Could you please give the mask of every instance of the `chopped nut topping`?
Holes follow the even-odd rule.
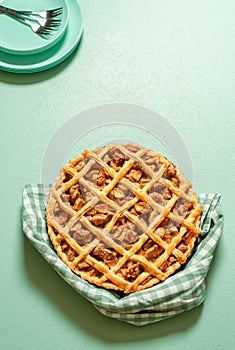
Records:
[[[148,166],[155,172],[156,172],[160,169],[161,163],[157,157],[156,158],[156,153],[155,153],[151,151],[147,151],[149,152],[144,152],[141,156],[141,157]]]
[[[77,198],[80,194],[80,188],[79,184],[78,184],[71,186],[69,191],[70,193],[71,201],[74,203]]]
[[[77,242],[82,245],[86,244],[91,242],[94,236],[89,230],[85,229],[79,221],[76,222],[76,223],[71,229],[69,233],[70,236]]]
[[[185,200],[185,199],[179,198],[174,207],[173,212],[179,215],[180,216],[185,217],[187,213],[188,215],[189,213],[189,212],[192,208],[192,203]]]
[[[85,270],[89,268],[91,268],[91,266],[87,263],[85,261],[81,261],[83,262],[79,262],[77,265],[77,268],[80,270]]]
[[[100,187],[102,188],[110,182],[112,178],[111,177],[107,171],[103,166],[99,171],[99,172],[96,178],[96,182],[99,188]]]
[[[68,243],[63,239],[62,238],[61,245],[62,251],[65,251],[68,247]]]
[[[84,190],[83,195],[85,202],[89,202],[90,201],[94,198],[94,194],[91,192],[85,189]]]
[[[70,216],[65,212],[61,210],[58,203],[56,201],[54,209],[54,214],[56,222],[63,227],[67,224],[70,218]]]
[[[163,249],[164,248],[160,247],[156,244],[155,243],[152,247],[147,250],[145,256],[148,260],[153,261],[151,260],[155,260],[156,257],[159,256],[160,253],[162,253]]]
[[[97,214],[93,216],[92,221],[93,222],[95,226],[100,226],[105,224],[110,221],[110,216],[103,214]]]
[[[154,215],[154,213],[153,209],[149,204],[145,202],[140,200],[133,206],[129,209],[129,212],[133,215],[138,216],[148,225],[150,222],[152,218],[152,215]]]
[[[178,229],[173,221],[172,222],[169,218],[165,218],[155,232],[157,234],[166,242],[169,243],[171,242],[172,238],[178,234]]]
[[[165,234],[165,229],[162,227],[161,227],[157,228],[158,229],[154,232],[161,238],[163,238]]]
[[[78,198],[77,198],[74,204],[73,208],[75,211],[79,211],[83,206],[86,202],[84,199]]]
[[[155,202],[163,206],[166,204],[166,201],[161,194],[153,192],[153,193],[150,194],[150,195]]]
[[[178,261],[176,257],[172,255],[160,265],[159,268],[162,272],[166,272],[168,267],[169,267],[174,264],[174,263]]]
[[[152,185],[151,190],[152,192],[163,193],[163,192],[166,188],[166,186],[158,182],[156,182]]]
[[[133,169],[127,174],[126,173],[126,178],[127,178],[132,182],[138,182],[140,179],[142,175],[142,171],[141,170],[137,170]]]
[[[124,158],[115,158],[113,159],[109,162],[108,163],[112,169],[113,168],[115,171],[119,171],[121,168],[124,162]]]
[[[109,197],[110,199],[114,200],[118,199],[122,199],[126,196],[125,195],[121,189],[116,187],[110,192]]]
[[[134,198],[134,194],[124,185],[120,183],[109,192],[108,197],[109,198],[114,201],[120,206]]]
[[[100,245],[98,245],[98,246],[94,248],[92,253],[93,255],[93,256],[97,257],[98,261],[99,260],[105,261],[104,262],[109,264],[109,266],[113,265],[116,263],[117,259],[117,254],[116,252],[104,247]]]
[[[127,220],[127,218],[123,216],[124,217],[120,217],[116,223],[116,224],[110,232],[109,234],[114,240],[120,244],[125,247],[129,244],[136,242],[139,237],[143,234],[138,227],[135,226],[135,224]]]
[[[74,250],[70,247],[69,246],[66,253],[67,255],[68,261],[71,261],[69,262],[73,261],[76,254]]]
[[[71,175],[73,174],[71,174],[66,171],[64,172],[63,183],[64,183],[68,182],[73,176]]]
[[[146,213],[147,211],[151,210],[151,208],[146,202],[140,201],[136,203],[135,206],[134,206],[137,213],[142,214]]]
[[[169,260],[170,265],[171,265],[177,261],[176,257],[172,256],[171,257],[170,255]]]
[[[177,171],[176,167],[172,164],[169,164],[168,167],[165,172],[165,175],[168,180],[172,181],[175,187],[179,187],[179,180],[177,176]]]
[[[124,278],[125,279],[131,281],[135,280],[142,271],[142,269],[141,265],[137,262],[127,261],[123,267],[119,270],[118,274]]]
[[[194,236],[192,232],[188,231],[184,236],[183,238],[183,242],[187,245],[188,245],[193,237]]]
[[[183,253],[185,253],[186,252],[188,248],[187,247],[184,243],[180,243],[178,247],[176,248],[179,250]]]
[[[166,259],[159,267],[159,269],[163,272],[165,272],[168,266],[168,262]]]
[[[147,259],[152,262],[156,260],[156,259],[164,250],[164,249],[155,243],[150,239],[148,239],[144,244],[140,250],[139,252],[140,254],[145,256],[146,258]]]
[[[166,170],[165,174],[167,179],[172,179],[170,178],[175,177],[176,173],[176,168],[173,164],[169,164]]]
[[[63,193],[61,196],[62,203],[63,202],[67,204],[71,204],[69,203],[70,197],[68,194]],[[58,205],[57,201],[56,204]]]
[[[89,172],[89,174],[88,178],[91,182],[95,183],[97,182],[97,178],[99,174],[99,170],[93,170]]]
[[[85,215],[90,222],[96,226],[103,226],[108,222],[110,221],[113,215],[113,214],[110,210],[108,204],[103,203],[105,204],[98,204],[94,207],[87,211],[87,212]]]

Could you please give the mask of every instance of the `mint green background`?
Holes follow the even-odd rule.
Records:
[[[235,4],[234,0],[180,0],[176,1],[166,0],[111,0],[79,0],[84,17],[84,37],[78,50],[64,63],[48,71],[28,75],[0,72],[0,124],[1,180],[1,239],[0,342],[2,349],[47,350],[67,350],[136,349],[222,349],[229,350],[235,348],[235,303],[234,204],[235,192],[234,177],[235,161],[234,157],[235,75],[235,23],[234,18]],[[154,110],[166,118],[179,132],[187,146],[192,159],[194,171],[194,188],[200,192],[221,192],[223,209],[225,216],[225,227],[208,276],[206,301],[203,305],[180,316],[145,327],[139,328],[104,317],[95,310],[92,305],[77,294],[58,276],[22,235],[20,210],[21,202],[21,191],[25,183],[39,182],[41,164],[46,147],[58,127],[80,111],[102,103],[124,102],[139,104]],[[83,120],[90,128],[89,121]]]

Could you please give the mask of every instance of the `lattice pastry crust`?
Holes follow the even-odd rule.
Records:
[[[59,257],[77,274],[89,282],[107,289],[118,290],[129,293],[148,288],[164,280],[183,265],[191,254],[199,232],[200,217],[202,210],[191,184],[173,163],[159,154],[135,144],[109,144],[104,147],[85,151],[62,168],[59,176],[51,189],[46,214],[49,236]]]

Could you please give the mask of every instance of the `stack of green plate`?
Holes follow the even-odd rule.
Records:
[[[78,44],[82,35],[83,25],[81,11],[77,0],[70,1],[62,0],[21,0],[20,3],[16,0],[0,0],[1,5],[19,10],[26,10],[39,11],[61,7],[63,13],[57,18],[61,20],[60,26],[48,37],[46,38],[36,34],[28,27],[10,17],[3,14],[0,15],[0,69],[13,72],[22,73],[32,73],[50,68],[58,64],[67,58],[71,54]]]

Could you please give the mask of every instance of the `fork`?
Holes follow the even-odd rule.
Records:
[[[49,25],[45,23],[46,24],[42,25],[40,23],[33,21],[30,20],[26,18],[21,17],[17,15],[14,15],[6,14],[10,17],[25,25],[26,25],[31,28],[32,31],[37,34],[44,38],[46,38],[51,35],[58,25],[59,24],[52,24],[50,23]]]
[[[15,19],[21,23],[26,25],[30,27],[33,32],[46,38],[49,35],[60,25],[60,20],[53,19],[53,17],[46,18],[40,17],[35,16],[37,15],[30,15],[22,14],[22,11],[19,11],[7,8],[0,5],[0,13],[6,14],[8,16],[14,19]],[[52,15],[53,11],[54,10],[48,10],[50,15]],[[31,11],[26,11],[27,13],[31,13]],[[47,14],[47,11],[43,11],[44,13],[46,12]],[[57,11],[54,13],[58,13]]]
[[[18,20],[22,23],[26,24],[29,28],[30,27],[33,32],[45,38],[46,38],[52,34],[57,28],[60,25],[56,23],[54,24],[50,22],[48,23],[47,19],[46,22],[39,24],[41,23],[31,21],[25,18],[18,18]]]
[[[44,38],[46,38],[50,35],[51,35],[58,25],[59,24],[52,24],[50,23],[49,25],[45,23],[42,25],[36,21],[27,19],[17,15],[13,15],[7,14],[7,16],[8,16],[29,27],[30,27],[33,32],[39,35]],[[1,9],[0,12],[1,14]]]
[[[14,15],[31,16],[35,16],[40,17],[45,19],[48,18],[53,18],[58,16],[62,14],[63,10],[63,8],[61,7],[53,9],[41,11],[35,11],[21,10],[17,10],[0,5],[0,10],[2,13],[6,13]]]

